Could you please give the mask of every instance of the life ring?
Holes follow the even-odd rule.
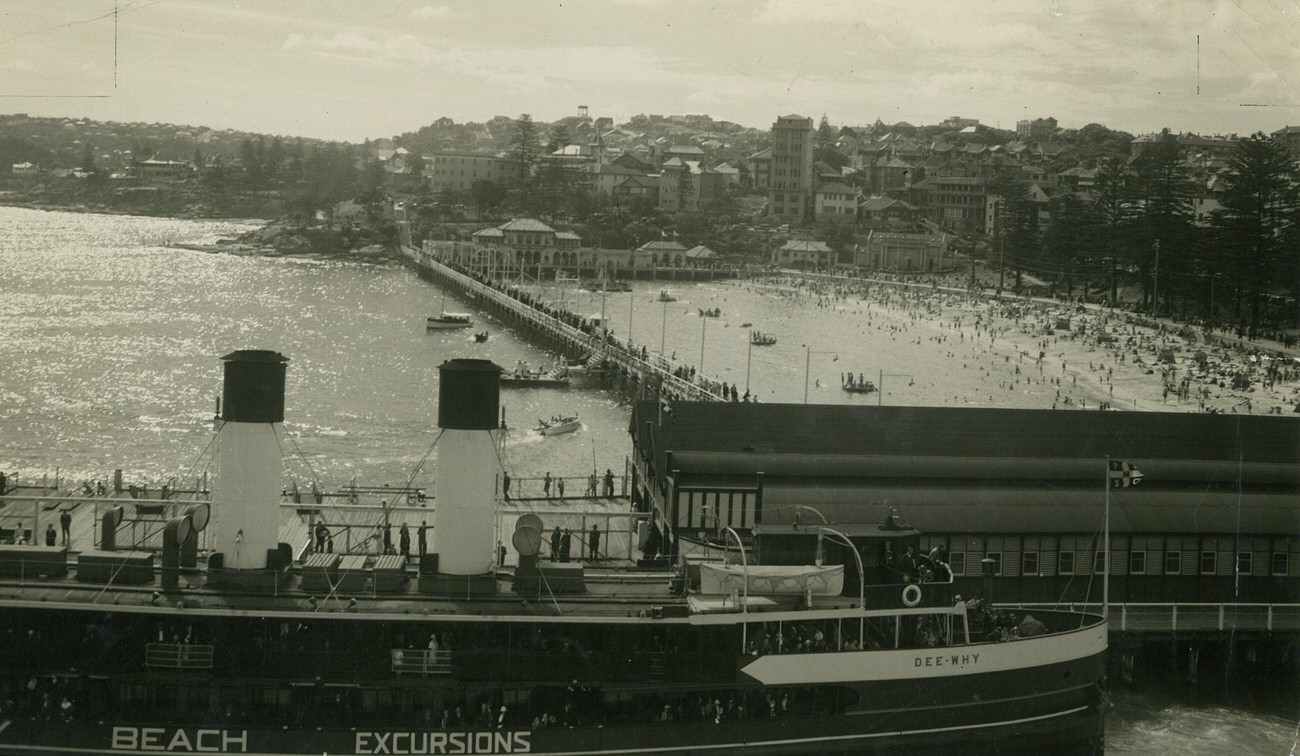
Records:
[[[922,597],[922,592],[918,585],[914,584],[909,584],[903,589],[901,598],[904,605],[908,607],[916,607],[921,603]]]

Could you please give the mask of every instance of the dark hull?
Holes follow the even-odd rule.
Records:
[[[200,728],[121,726],[115,730],[111,724],[14,721],[0,735],[0,754],[92,754],[162,752],[203,752],[263,754],[437,754],[441,753],[656,754],[752,753],[821,756],[828,754],[1003,754],[1012,753],[1101,754],[1102,715],[1096,705],[1054,714],[1016,717],[995,723],[952,725],[933,722],[906,730],[903,722],[887,716],[754,720],[718,724],[706,723],[517,731],[458,731],[449,733],[431,729],[368,732],[346,729],[242,728],[227,726]]]
[[[46,719],[16,719],[0,729],[0,753],[104,754],[165,751],[276,754],[427,754],[450,753],[663,754],[751,753],[762,754],[996,754],[1019,753],[1088,754],[1102,753],[1105,704],[1097,681],[1104,663],[1104,653],[1081,659],[1022,670],[913,680],[892,680],[855,684],[860,703],[836,714],[808,715],[795,712],[751,712],[747,718],[714,722],[684,715],[681,721],[597,727],[443,731],[416,721],[409,728],[247,727],[220,721],[180,728],[148,722],[64,722]]]

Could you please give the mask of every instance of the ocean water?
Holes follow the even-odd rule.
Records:
[[[503,366],[549,364],[558,359],[480,314],[474,330],[489,329],[489,341],[475,345],[467,331],[425,332],[424,318],[441,310],[470,310],[401,266],[233,256],[184,250],[171,244],[205,244],[250,228],[252,224],[50,212],[0,207],[0,469],[28,480],[58,473],[64,481],[106,479],[119,467],[128,482],[184,484],[202,475],[210,462],[211,420],[221,381],[220,356],[236,349],[274,349],[288,356],[286,469],[296,480],[333,489],[346,483],[432,486],[438,364],[455,357],[488,357]],[[636,283],[633,293],[602,296],[555,284],[538,287],[537,294],[585,314],[604,313],[617,335],[666,354],[768,402],[906,403],[935,405],[1050,407],[1058,386],[1023,359],[1034,340],[1011,332],[975,337],[971,307],[937,294],[836,297],[785,282],[689,284],[670,280]],[[1187,693],[1174,685],[1139,692],[1119,690],[1108,729],[1108,752],[1133,754],[1294,754],[1297,737],[1294,705]],[[525,487],[546,473],[580,480],[593,469],[621,472],[629,452],[627,402],[612,392],[574,387],[568,390],[503,390],[502,404],[511,430],[504,451],[507,469]],[[584,428],[574,434],[545,439],[530,430],[538,418],[581,414]],[[861,373],[884,389],[875,395],[846,394],[838,386],[843,372]],[[1100,389],[1094,374],[1080,368],[1066,390],[1095,401]],[[778,336],[776,346],[750,348],[750,327]],[[699,309],[721,309],[718,318],[701,318]],[[677,301],[659,302],[660,290],[668,290]]]

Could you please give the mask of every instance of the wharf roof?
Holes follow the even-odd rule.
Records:
[[[859,454],[1095,459],[1134,457],[1255,462],[1293,464],[1300,458],[1300,422],[1288,417],[1220,415],[1195,413],[1099,412],[974,408],[900,407],[700,402],[673,402],[671,414],[660,427],[674,450],[828,454],[843,454],[847,448]],[[657,419],[654,402],[640,402],[633,408],[643,422]]]
[[[894,505],[920,530],[932,532],[1035,533],[1094,532],[1106,490],[1106,458],[1132,462],[1146,475],[1139,486],[1116,493],[1111,531],[1135,533],[1224,533],[1300,535],[1300,510],[1293,505],[1300,492],[1300,423],[1291,418],[1200,414],[820,405],[673,402],[663,412],[651,401],[634,406],[631,430],[637,456],[650,457],[656,477],[671,477],[677,488],[763,488],[765,522],[788,522],[798,505],[812,505],[836,520],[877,521]]]

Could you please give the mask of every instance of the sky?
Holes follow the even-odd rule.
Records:
[[[955,115],[1010,129],[1022,118],[1055,117],[1061,126],[1075,128],[1094,122],[1136,134],[1168,129],[1206,134],[1269,132],[1300,123],[1300,0],[636,0],[0,0],[0,113],[168,123],[350,141],[389,137],[420,128],[445,115],[459,123],[527,113],[540,122],[577,114],[579,106],[622,123],[635,114],[701,114],[767,130],[778,115],[794,113],[853,127],[876,121],[933,124]]]

